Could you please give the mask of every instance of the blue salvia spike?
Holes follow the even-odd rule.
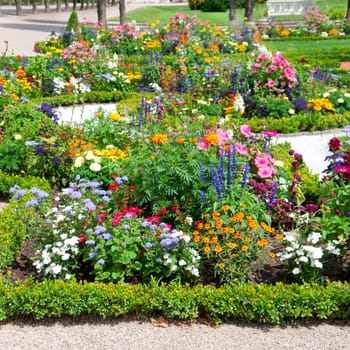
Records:
[[[248,160],[245,165],[244,170],[242,182],[242,188],[245,188],[247,183],[249,173],[250,169],[250,166]]]
[[[237,177],[237,155],[236,146],[234,145],[233,144],[232,160],[232,173],[233,177]]]
[[[227,186],[227,191],[230,192],[232,184],[232,180],[231,175],[232,177],[232,170],[231,172],[232,167],[231,160],[231,149],[229,146],[227,153],[227,174],[226,178]]]

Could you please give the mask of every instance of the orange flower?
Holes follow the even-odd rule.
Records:
[[[229,233],[233,234],[234,232],[235,234],[235,229],[230,227],[229,229],[228,227]]]
[[[243,252],[247,252],[248,250],[248,246],[244,245],[243,245],[241,249]]]
[[[227,234],[229,232],[229,228],[225,227],[223,228],[222,229],[222,234]]]
[[[202,240],[204,243],[209,243],[209,238],[207,237],[203,237]]]
[[[246,243],[251,243],[251,238],[250,237],[246,237],[245,240]]]
[[[274,259],[275,257],[276,259],[276,254],[274,252],[270,252],[269,254],[270,258]]]
[[[195,236],[200,235],[200,232],[196,230],[196,231],[193,232],[194,237]]]
[[[211,238],[210,241],[211,244],[216,244],[218,240],[219,239],[215,236]]]
[[[204,225],[205,230],[206,229],[207,230],[211,228],[211,225],[207,223]]]
[[[203,251],[204,249],[204,253],[209,253],[210,251],[211,250],[209,246],[205,246],[207,247],[204,247]]]
[[[229,205],[223,205],[222,208],[222,210],[227,211],[231,208],[230,207]]]
[[[223,269],[225,267],[225,263],[221,262],[223,263],[219,263],[218,266],[219,268]]]
[[[214,230],[210,230],[207,232],[211,235],[212,235],[216,232]]]
[[[235,243],[231,242],[230,242],[226,244],[230,249],[234,249],[236,245]]]
[[[236,239],[241,239],[242,238],[242,234],[240,233],[236,233],[235,236]]]
[[[214,133],[212,133],[208,134],[205,138],[205,142],[210,145],[217,145],[219,141],[219,139],[218,135]]]
[[[197,224],[197,228],[200,229],[204,228],[203,227],[203,223],[201,222]]]
[[[283,233],[279,233],[276,235],[276,239],[278,240],[282,240],[284,238],[284,234]]]
[[[268,245],[268,240],[266,239],[261,239],[263,240],[259,240],[257,244],[258,244],[259,247],[263,247],[267,245]]]
[[[26,76],[26,72],[22,69],[18,69],[16,72],[16,77],[20,78],[24,78]]]
[[[165,134],[156,134],[149,137],[149,139],[155,144],[163,144],[167,142],[167,135]]]
[[[182,138],[178,138],[177,141],[179,144],[184,144],[185,140]]]
[[[197,243],[200,241],[200,236],[195,236],[193,239],[194,242]]]
[[[223,224],[223,222],[219,220],[216,222],[216,227],[215,225],[216,229],[217,229],[221,228]]]
[[[222,251],[222,247],[220,246],[215,246],[214,250],[216,253],[220,253]]]

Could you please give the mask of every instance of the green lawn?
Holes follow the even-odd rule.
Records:
[[[128,12],[126,17],[128,22],[136,21],[138,23],[143,23],[150,24],[157,20],[158,20],[162,23],[167,23],[170,17],[174,16],[176,12],[180,12],[184,14],[192,16],[195,15],[199,20],[204,21],[208,20],[212,23],[219,25],[229,25],[228,11],[224,12],[214,13],[215,12],[206,13],[199,10],[191,10],[187,4],[180,4],[182,5],[169,7],[167,6],[147,6]],[[331,14],[333,12],[341,12],[345,14],[347,5],[347,0],[332,0],[332,2],[325,0],[317,1],[318,8],[319,7],[323,13]],[[267,8],[266,3],[262,4],[256,3],[254,9],[254,19],[257,20],[264,18],[267,14]],[[243,21],[244,13],[244,9],[237,9],[236,14],[237,20]],[[119,21],[119,17],[115,17],[108,20],[112,21]],[[297,16],[281,16],[279,18],[294,18]]]

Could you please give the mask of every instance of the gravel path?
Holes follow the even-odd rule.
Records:
[[[285,328],[260,325],[225,324],[215,328],[200,324],[187,325],[183,324],[158,327],[151,323],[127,322],[119,322],[105,322],[80,324],[68,323],[59,323],[30,325],[26,324],[6,324],[0,325],[0,349],[7,350],[102,350],[120,349],[181,350],[236,350],[248,350],[252,349],[261,350],[350,350],[350,324],[341,323],[336,325],[324,324],[301,326],[289,326]]]

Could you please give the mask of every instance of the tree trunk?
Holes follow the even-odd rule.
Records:
[[[56,0],[56,12],[61,12],[62,6],[62,1],[60,0]]]
[[[76,10],[77,2],[77,0],[73,0],[73,10]]]
[[[122,25],[126,23],[126,9],[125,0],[119,0],[119,10],[120,20],[120,24]]]
[[[106,0],[97,0],[97,9],[98,21],[101,26],[106,27],[107,27],[106,7]]]
[[[23,13],[22,14],[22,9],[21,0],[17,0],[15,1],[16,9],[16,14],[17,16],[21,16]]]
[[[347,21],[350,21],[350,0],[348,0],[347,3],[347,10],[345,18]]]
[[[65,0],[65,10],[68,10],[69,8],[69,0]]]
[[[45,8],[44,12],[46,13],[50,13],[50,0],[44,0],[44,4]]]
[[[36,0],[31,0],[32,9],[32,13],[35,14],[38,12],[37,9],[37,4]]]
[[[229,18],[230,24],[232,28],[235,26],[236,22],[236,1],[234,0],[230,0],[229,7]]]
[[[254,0],[246,0],[245,9],[245,17],[248,22],[253,22],[253,16]]]

